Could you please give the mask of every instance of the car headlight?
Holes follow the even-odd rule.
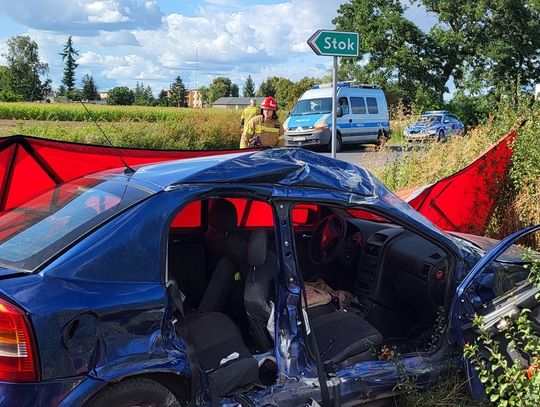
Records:
[[[314,130],[317,131],[322,131],[330,129],[327,123],[327,120],[329,116],[330,115],[323,115],[314,125]]]

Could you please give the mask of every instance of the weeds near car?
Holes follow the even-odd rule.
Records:
[[[485,328],[481,317],[475,316],[472,322],[477,335],[472,343],[467,344],[464,349],[464,353],[476,369],[480,380],[490,401],[501,407],[530,407],[540,405],[540,339],[535,333],[529,317],[530,310],[524,308],[514,321],[506,319],[506,328],[504,332],[505,346],[491,332]],[[531,260],[530,278],[536,287],[540,287],[540,260]],[[512,360],[507,357],[506,353],[520,356]],[[540,299],[540,295],[536,294],[536,300]]]

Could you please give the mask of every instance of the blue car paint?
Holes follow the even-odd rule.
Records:
[[[287,121],[287,127],[294,129],[299,127],[306,128],[310,128],[314,126],[323,116],[329,116],[326,112],[325,114],[318,114],[298,115],[290,116]]]
[[[456,290],[456,295],[450,309],[451,321],[450,329],[453,336],[457,343],[462,346],[465,344],[465,340],[462,327],[465,323],[469,323],[469,319],[463,316],[476,314],[476,310],[472,304],[470,299],[466,294],[467,289],[494,260],[500,256],[513,244],[521,237],[529,233],[540,230],[540,225],[536,225],[527,227],[512,234],[501,241],[476,263],[467,276],[460,283]],[[481,383],[476,370],[468,361],[466,358],[462,357],[462,363],[469,379],[469,388],[473,397],[479,400],[485,397],[486,393]]]
[[[301,149],[275,149],[260,152],[182,161],[142,167],[133,175],[110,171],[101,174],[105,182],[127,181],[146,186],[153,195],[118,215],[59,256],[38,273],[2,280],[0,293],[28,311],[36,337],[41,365],[41,382],[27,385],[3,384],[5,391],[0,405],[19,404],[23,397],[18,389],[28,386],[28,394],[40,393],[43,400],[66,401],[63,405],[81,405],[108,383],[128,376],[158,372],[190,377],[184,342],[175,332],[172,321],[173,304],[167,297],[164,286],[164,277],[168,225],[181,204],[215,195],[217,191],[247,191],[257,196],[271,197],[280,220],[276,228],[276,242],[281,269],[276,307],[276,333],[275,350],[278,372],[277,384],[251,395],[251,400],[257,405],[272,404],[271,400],[282,400],[284,405],[300,405],[311,398],[320,399],[316,367],[297,311],[301,293],[299,275],[291,251],[292,229],[288,221],[289,204],[299,201],[332,201],[346,206],[361,203],[400,219],[426,238],[435,239],[456,256],[456,277],[465,274],[463,256],[475,256],[448,235],[443,234],[432,224],[389,191],[366,170]],[[368,397],[382,389],[391,389],[403,375],[392,363],[367,361],[336,371],[339,384],[328,381],[332,391],[339,388],[344,397]],[[444,357],[437,353],[420,358],[416,355],[404,355],[400,360],[408,374],[422,374],[423,384],[436,381],[442,371]],[[59,335],[77,318],[82,321],[83,335],[74,339]]]

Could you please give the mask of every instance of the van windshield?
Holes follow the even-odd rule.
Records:
[[[320,98],[299,100],[295,105],[291,112],[291,116],[305,115],[316,114],[326,114],[331,113],[332,109],[332,98],[328,97],[329,98]]]
[[[148,192],[123,183],[90,178],[82,178],[54,188],[18,207],[0,213],[0,265],[30,271],[36,268],[60,251],[84,235],[93,228],[120,211],[148,196]]]

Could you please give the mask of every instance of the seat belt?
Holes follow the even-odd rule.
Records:
[[[192,338],[187,325],[177,321],[175,328],[181,335],[184,341],[186,349],[188,362],[190,366],[191,374],[190,393],[191,395],[188,407],[192,407],[196,406],[196,402],[198,391],[198,384],[200,373],[200,368]],[[166,286],[166,290],[169,297],[173,302],[183,322],[185,319],[183,304],[185,297],[179,289],[175,280],[168,280]]]
[[[316,362],[317,375],[318,375],[321,392],[321,399],[322,407],[331,407],[330,394],[326,380],[326,374],[319,351],[314,332],[312,327],[310,335],[307,334],[307,323],[304,312],[303,313],[302,301],[299,302],[300,314],[306,335],[311,341],[309,349],[312,349],[315,353],[314,357]],[[299,279],[303,289],[301,290],[302,294],[302,298],[307,308],[307,296],[304,287],[304,282],[301,273],[299,273]],[[335,398],[339,400],[339,397]]]

